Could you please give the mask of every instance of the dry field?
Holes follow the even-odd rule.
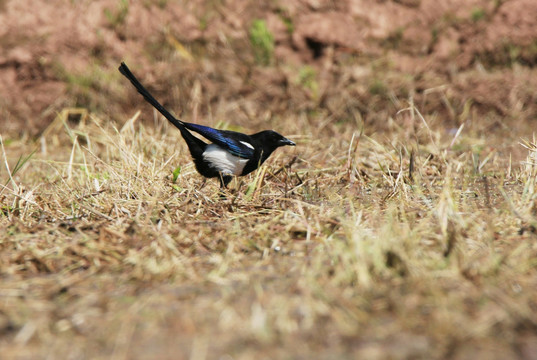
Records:
[[[359,125],[314,124],[305,117],[276,121],[271,125],[297,142],[296,149],[279,150],[260,170],[248,177],[232,182],[226,200],[219,197],[217,181],[203,181],[194,169],[179,133],[155,116],[155,127],[144,127],[137,112],[121,127],[83,111],[78,124],[63,113],[37,142],[13,140],[2,142],[1,235],[0,333],[3,358],[26,359],[75,359],[96,358],[129,359],[380,358],[532,359],[537,353],[537,294],[536,197],[537,151],[535,139],[519,144],[504,136],[507,145],[490,146],[492,139],[474,138],[463,129],[447,133],[432,129],[416,108],[409,107],[390,120],[393,129],[388,135],[370,137],[354,131]],[[320,125],[329,128],[337,142],[307,134],[318,134]],[[521,161],[509,157],[515,147],[527,157]]]

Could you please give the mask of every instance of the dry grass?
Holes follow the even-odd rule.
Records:
[[[79,125],[60,118],[40,142],[11,141],[3,143],[0,197],[3,212],[0,216],[0,343],[3,358],[221,359],[284,358],[488,358],[532,357],[537,351],[537,294],[536,199],[537,151],[536,139],[523,143],[489,147],[490,138],[480,138],[463,129],[457,134],[429,128],[414,108],[390,120],[391,132],[369,137],[358,133],[354,124],[334,125],[316,117],[298,116],[269,125],[297,142],[296,149],[279,150],[257,173],[232,183],[226,200],[220,199],[216,181],[205,181],[195,172],[179,133],[158,120],[155,127],[144,127],[137,114],[120,128],[84,112]],[[512,146],[528,152],[524,162],[510,159]],[[28,155],[37,147],[37,152],[10,178],[19,157]],[[179,165],[183,166],[175,184],[172,180],[172,171]]]

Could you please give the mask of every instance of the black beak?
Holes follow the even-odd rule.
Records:
[[[287,146],[285,145],[292,146],[296,146],[296,144],[292,141],[286,138],[284,138],[278,141],[278,143],[279,146]]]

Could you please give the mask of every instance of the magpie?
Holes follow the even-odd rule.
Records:
[[[279,146],[296,146],[294,142],[271,130],[266,130],[250,135],[228,130],[220,130],[197,124],[185,122],[176,118],[159,103],[136,78],[123,61],[119,68],[120,73],[128,79],[142,96],[179,130],[188,147],[198,172],[203,176],[209,178],[219,177],[221,188],[226,188],[233,176],[241,176],[246,175],[257,169]],[[199,134],[212,143],[207,143],[192,134],[191,131]]]

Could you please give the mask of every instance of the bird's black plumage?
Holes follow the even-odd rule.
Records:
[[[134,86],[143,97],[176,127],[179,129],[188,147],[198,172],[202,175],[209,178],[218,177],[222,187],[226,187],[233,175],[240,176],[248,174],[258,168],[272,153],[277,147],[288,145],[295,147],[295,143],[272,130],[266,130],[250,135],[232,131],[220,130],[197,124],[184,122],[176,118],[159,103],[136,78],[125,64],[121,63],[119,70]],[[194,136],[190,131],[196,132],[213,143],[209,144]]]

